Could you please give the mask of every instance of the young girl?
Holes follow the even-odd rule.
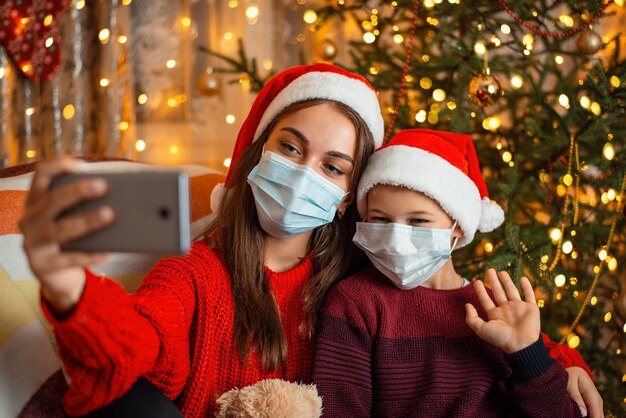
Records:
[[[319,310],[326,292],[336,279],[346,274],[356,214],[353,199],[357,181],[368,156],[382,142],[383,122],[375,92],[364,78],[330,65],[318,64],[291,68],[272,79],[259,94],[238,136],[225,189],[213,193],[214,200],[221,196],[219,214],[202,241],[194,243],[188,256],[165,258],[150,271],[134,295],[127,295],[120,286],[105,277],[98,277],[85,268],[103,258],[99,255],[63,252],[60,245],[110,223],[113,217],[110,207],[82,216],[58,217],[68,207],[103,194],[107,186],[98,181],[86,181],[47,191],[52,178],[64,172],[81,170],[75,160],[63,159],[40,164],[33,181],[21,226],[24,236],[24,247],[32,269],[42,284],[43,309],[53,327],[70,385],[63,404],[69,415],[84,415],[123,396],[142,375],[177,404],[186,417],[210,417],[216,412],[216,398],[231,388],[246,386],[270,377],[311,383],[313,341]]]
[[[567,394],[567,372],[550,358],[540,334],[539,312],[529,280],[523,277],[524,302],[508,274],[489,270],[486,275],[493,291],[488,293],[480,280],[472,285],[455,271],[451,258],[452,251],[471,242],[477,229],[483,232],[493,230],[503,222],[504,216],[499,206],[489,200],[471,138],[465,135],[419,129],[403,130],[371,157],[358,186],[357,202],[360,215],[366,221],[358,223],[354,241],[368,256],[376,268],[364,271],[342,281],[329,292],[322,311],[314,359],[314,381],[323,400],[324,415],[329,417],[494,416],[580,416],[582,411]]]

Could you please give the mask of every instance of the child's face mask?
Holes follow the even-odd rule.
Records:
[[[315,229],[332,221],[335,215],[337,206],[346,194],[340,187],[325,179],[311,168],[297,164],[277,154],[268,151],[263,154],[259,163],[248,175],[248,182],[253,192],[259,220],[262,227],[268,234],[278,238],[293,236]]]
[[[398,288],[407,290],[416,288],[428,280],[451,258],[451,253],[459,240],[456,236],[451,249],[450,242],[456,223],[449,229],[440,229],[417,227],[395,223],[373,223],[359,222],[353,240],[357,246],[364,250],[376,268],[388,277]]]

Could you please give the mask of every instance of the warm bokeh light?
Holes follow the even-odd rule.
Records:
[[[363,35],[363,39],[365,43],[370,44],[374,42],[376,38],[376,36],[371,32],[365,32]]]
[[[573,245],[571,241],[565,241],[562,246],[562,250],[564,254],[569,254],[571,253],[573,249]]]
[[[108,42],[110,35],[110,31],[108,28],[104,28],[99,31],[98,36],[99,39],[102,44],[106,44]]]
[[[304,12],[303,17],[304,22],[308,24],[313,24],[317,19],[317,15],[315,11],[311,9],[309,9]]]
[[[440,89],[435,89],[432,94],[433,99],[437,101],[438,102],[445,100],[446,96],[446,94],[444,90]]]
[[[561,15],[559,18],[560,21],[566,26],[570,28],[574,26],[574,21],[572,17],[568,15]]]
[[[561,230],[558,228],[552,228],[548,233],[550,234],[550,238],[552,241],[553,242],[558,242],[561,238]]]
[[[260,13],[259,7],[255,5],[251,5],[246,9],[245,14],[248,19],[257,19]]]
[[[615,151],[613,146],[612,143],[608,142],[604,145],[603,150],[603,155],[605,159],[610,160],[608,161],[613,160],[613,159],[615,155]]]
[[[567,343],[570,348],[577,348],[580,343],[580,337],[577,335],[572,333],[568,335],[567,339]]]
[[[474,45],[474,50],[477,55],[481,55],[485,54],[486,50],[486,47],[484,43],[485,42],[479,41]]]
[[[62,112],[64,119],[69,120],[73,118],[75,114],[75,109],[73,105],[71,104],[69,104],[64,107]]]
[[[610,77],[610,82],[613,87],[618,88],[620,87],[621,83],[620,78],[614,75]]]
[[[562,274],[560,274],[556,276],[554,280],[555,284],[557,287],[561,287],[565,284],[566,280],[566,277]]]
[[[191,18],[187,16],[184,16],[180,18],[180,21],[181,25],[185,28],[189,28],[191,25]]]
[[[585,109],[589,108],[589,107],[591,103],[590,98],[584,95],[580,98],[580,103],[581,107],[585,108]]]
[[[563,184],[569,187],[570,186],[573,184],[573,177],[569,173],[563,176]]]
[[[146,148],[146,144],[144,140],[140,139],[138,139],[135,143],[135,149],[139,152],[141,152],[145,150]]]

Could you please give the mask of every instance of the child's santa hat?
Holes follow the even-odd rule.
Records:
[[[367,193],[377,184],[401,186],[420,192],[435,200],[450,217],[457,221],[464,234],[457,247],[463,246],[471,242],[477,229],[482,232],[489,232],[501,225],[504,220],[504,213],[500,206],[489,199],[487,189],[481,173],[474,145],[469,135],[422,129],[408,129],[399,132],[386,144],[375,152],[370,158],[359,183],[357,191],[357,203],[360,216],[365,217],[367,209]]]
[[[384,124],[376,93],[373,88],[364,77],[347,71],[333,65],[322,63],[293,67],[282,72],[270,80],[259,93],[254,102],[250,111],[239,132],[231,160],[231,167],[235,166],[240,155],[249,145],[256,141],[279,113],[292,104],[314,99],[324,99],[342,103],[356,112],[365,123],[372,135],[376,147],[381,146],[384,133]],[[223,191],[224,184],[218,184],[211,194],[211,207],[215,212]],[[224,182],[228,184],[231,173],[230,169]]]

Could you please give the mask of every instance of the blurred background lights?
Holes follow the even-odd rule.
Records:
[[[516,89],[518,89],[522,87],[523,85],[523,80],[521,76],[519,75],[513,75],[511,78],[511,85]]]
[[[135,149],[139,152],[141,152],[145,150],[146,146],[145,140],[139,139],[135,142]]]
[[[304,12],[303,17],[304,22],[308,24],[313,24],[317,19],[317,15],[315,11],[310,9]]]
[[[565,284],[566,280],[566,277],[562,274],[560,274],[556,276],[554,282],[555,280],[555,284],[557,287],[561,287]]]

